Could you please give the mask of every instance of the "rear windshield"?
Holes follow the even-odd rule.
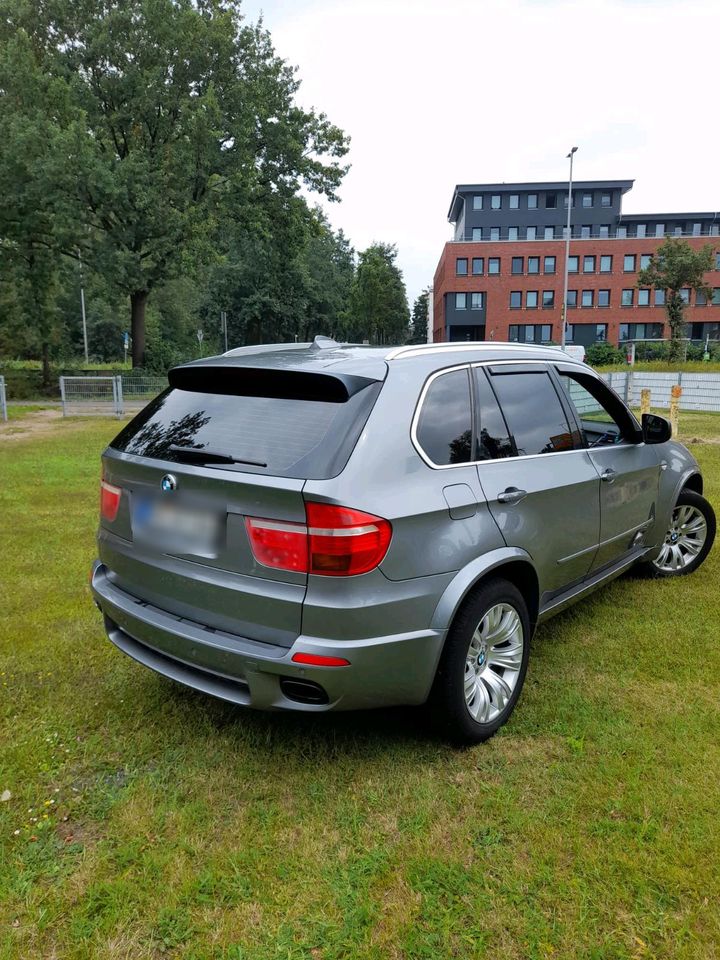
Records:
[[[366,421],[382,385],[373,381],[344,400],[330,400],[232,394],[171,388],[150,403],[111,443],[112,448],[132,455],[173,462],[191,462],[177,447],[205,450],[244,462],[220,465],[225,469],[304,479],[326,479],[337,475],[344,467]]]

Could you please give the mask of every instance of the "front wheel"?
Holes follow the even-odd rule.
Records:
[[[531,628],[527,606],[521,592],[508,581],[499,578],[486,581],[466,599],[450,628],[436,676],[429,704],[433,719],[444,735],[455,742],[468,744],[486,741],[508,720],[520,695],[528,664]]]
[[[703,563],[713,544],[716,530],[716,520],[714,510],[708,501],[698,493],[686,489],[681,491],[671,517],[670,523],[661,548],[656,558],[643,566],[650,575],[656,577],[669,577],[685,575],[693,572]]]

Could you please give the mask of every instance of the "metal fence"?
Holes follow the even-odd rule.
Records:
[[[152,399],[167,387],[167,379],[163,377],[156,377],[125,375],[121,376],[64,376],[60,378],[60,391],[64,416],[84,416],[88,415],[121,416],[138,412]]]
[[[0,376],[0,419],[6,422],[8,420],[5,381],[4,376]]]
[[[651,390],[651,406],[659,408],[668,408],[670,404],[670,392],[673,385],[682,386],[682,396],[680,402],[680,409],[713,412],[720,412],[720,374],[685,373],[660,373],[640,371],[630,371],[604,374],[602,378],[632,407],[638,407],[640,403],[640,391],[646,388]]]

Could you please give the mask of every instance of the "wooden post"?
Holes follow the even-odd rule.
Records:
[[[640,396],[641,402],[640,407],[641,411],[641,415],[643,415],[650,412],[651,398],[651,390],[648,388],[643,388],[640,392]]]
[[[679,420],[679,409],[680,399],[682,395],[682,387],[679,385],[674,385],[671,389],[670,412],[670,419],[673,439],[678,436]]]

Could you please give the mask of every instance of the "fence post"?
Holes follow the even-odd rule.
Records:
[[[670,411],[670,418],[672,434],[672,438],[676,438],[678,434],[679,422],[679,404],[682,393],[682,387],[679,385],[675,385],[671,388]]]
[[[632,375],[633,377],[632,371],[626,373],[625,378],[625,393],[624,398],[626,405],[629,405],[630,395],[631,381]]]
[[[5,384],[5,380],[4,376],[0,376],[0,415],[5,422],[8,420],[6,391]]]
[[[651,400],[651,390],[648,388],[642,388],[640,394],[640,404],[641,416],[650,412]]]
[[[59,381],[62,406],[63,417],[66,416],[66,405],[65,382],[65,376],[60,376]]]
[[[122,384],[122,379],[121,374],[113,378],[113,387],[115,403],[115,412],[118,417],[123,415],[124,411],[123,393]]]

